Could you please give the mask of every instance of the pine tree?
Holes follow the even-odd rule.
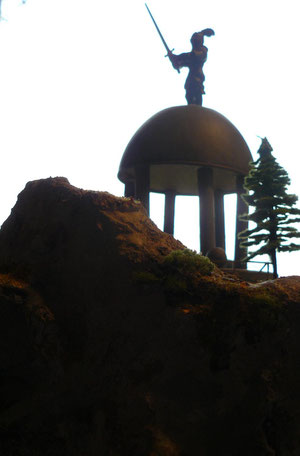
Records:
[[[290,184],[290,180],[288,174],[277,162],[275,158],[272,154],[272,148],[267,139],[268,138],[264,138],[258,151],[259,159],[251,164],[251,169],[244,182],[244,188],[248,192],[242,196],[247,204],[254,207],[253,213],[241,216],[241,219],[245,221],[251,221],[256,224],[255,228],[245,230],[239,234],[242,248],[257,246],[257,250],[250,252],[245,260],[248,261],[258,255],[269,254],[273,267],[273,278],[278,277],[277,270],[277,265],[276,252],[291,252],[296,250],[300,250],[300,246],[291,242],[291,238],[299,238],[300,234],[296,228],[290,225],[300,221],[300,210],[294,207],[298,199],[296,195],[287,193],[287,188]]]

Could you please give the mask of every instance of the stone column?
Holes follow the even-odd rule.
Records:
[[[125,183],[125,187],[124,196],[129,198],[130,197],[135,197],[135,182],[133,181],[128,181]]]
[[[225,251],[225,229],[224,208],[224,194],[225,193],[220,190],[216,190],[215,193],[215,219],[216,241],[216,247],[220,247],[224,249]]]
[[[150,179],[150,173],[149,166],[147,165],[139,165],[135,167],[136,182],[135,189],[135,198],[141,201],[141,202],[144,206],[146,210],[148,215],[149,215],[149,201]]]
[[[202,254],[207,254],[210,250],[216,246],[215,225],[215,202],[213,184],[213,168],[198,168],[198,185],[200,201],[200,246]]]
[[[174,234],[174,226],[175,204],[175,199],[176,195],[175,191],[170,190],[165,192],[165,204],[164,225],[164,232],[168,233],[172,235]]]
[[[242,198],[240,194],[245,193],[245,189],[243,187],[244,176],[237,176],[237,202],[236,221],[236,225],[235,248],[235,259],[234,263],[236,268],[247,269],[247,264],[241,260],[247,255],[247,249],[242,249],[239,244],[240,244],[240,240],[238,238],[238,234],[248,228],[248,222],[239,220],[239,216],[244,214],[248,214],[248,206]]]

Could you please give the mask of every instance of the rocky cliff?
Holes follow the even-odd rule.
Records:
[[[0,454],[4,456],[99,456],[287,456],[300,454],[300,277],[291,277],[254,285],[233,278],[216,269],[211,272],[170,265],[164,260],[173,250],[183,250],[182,244],[160,230],[150,221],[141,205],[135,200],[74,188],[63,177],[28,183],[0,232]]]

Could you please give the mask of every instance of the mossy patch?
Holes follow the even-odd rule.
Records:
[[[150,270],[140,271],[136,271],[133,275],[133,280],[137,283],[142,285],[151,287],[156,285],[161,284],[166,292],[174,294],[195,294],[199,281],[199,277],[206,276],[210,276],[215,269],[215,265],[206,257],[191,250],[187,249],[176,250],[165,256],[160,264]]]
[[[152,272],[148,271],[135,271],[133,275],[133,279],[136,283],[145,285],[156,284],[160,282],[161,280],[157,275]]]
[[[167,255],[164,259],[162,265],[164,268],[172,270],[179,271],[185,274],[188,273],[197,273],[201,275],[210,275],[215,268],[214,264],[206,257],[196,252],[189,249],[185,249],[181,250],[176,250]]]

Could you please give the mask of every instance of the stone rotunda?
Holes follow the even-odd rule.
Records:
[[[225,248],[224,195],[237,193],[235,262],[238,267],[245,254],[239,247],[236,235],[246,228],[247,224],[239,220],[239,215],[247,213],[247,206],[241,197],[243,191],[243,180],[249,171],[249,162],[253,160],[248,147],[239,131],[231,122],[218,112],[198,105],[191,104],[186,106],[178,106],[165,109],[155,115],[142,125],[129,142],[121,160],[118,177],[125,185],[125,196],[139,199],[149,213],[149,192],[165,193],[165,208],[164,231],[173,235],[174,229],[174,212],[176,195],[198,195],[200,199],[200,249],[204,255],[216,247]]]

